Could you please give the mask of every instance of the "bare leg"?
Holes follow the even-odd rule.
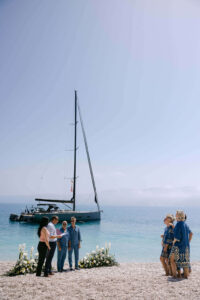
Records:
[[[189,276],[189,268],[184,268],[184,278],[186,278],[186,280]]]
[[[170,260],[171,267],[172,271],[172,276],[176,278],[177,276],[177,270],[174,257],[174,254],[172,254]]]
[[[169,275],[172,276],[172,270],[170,262],[170,259],[168,257],[167,261],[168,265]]]
[[[165,260],[167,259],[161,256],[160,259],[162,265],[164,269],[167,276],[169,275],[168,265],[167,264]]]
[[[179,270],[181,269],[177,270],[178,276],[178,278],[181,278],[181,270]]]

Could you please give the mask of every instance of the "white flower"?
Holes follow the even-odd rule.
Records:
[[[24,244],[21,245],[21,249],[24,250],[25,250],[26,246],[25,242]]]
[[[30,257],[31,259],[33,254],[34,248],[34,247],[31,247],[30,253]]]
[[[109,249],[111,248],[111,243],[110,241],[108,245]]]

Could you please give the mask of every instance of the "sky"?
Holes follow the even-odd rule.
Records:
[[[0,201],[5,202],[20,196],[29,199],[40,196],[71,198],[70,186],[73,169],[73,151],[73,134],[74,90],[78,90],[78,97],[82,112],[100,203],[122,205],[200,205],[200,137],[199,133],[200,87],[199,83],[200,73],[200,3],[196,0],[103,0],[99,1],[95,0],[0,0],[0,169]],[[77,197],[80,202],[93,201],[92,186],[79,122],[78,127]]]

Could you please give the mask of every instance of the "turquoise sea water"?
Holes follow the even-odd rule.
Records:
[[[82,246],[79,257],[83,257],[86,253],[95,249],[97,245],[104,246],[106,242],[111,242],[111,251],[116,257],[119,262],[154,262],[159,260],[161,249],[161,240],[160,236],[164,231],[163,217],[168,213],[175,213],[176,208],[154,207],[117,207],[103,206],[102,220],[99,222],[79,224],[82,235]],[[25,208],[25,204],[0,204],[0,260],[16,260],[18,253],[18,244],[26,243],[28,251],[32,246],[36,249],[38,241],[37,232],[38,224],[28,224],[8,221],[10,213],[18,213]],[[183,208],[188,216],[187,222],[194,234],[191,246],[191,261],[200,261],[200,217],[200,207]],[[81,208],[86,210],[86,207]]]

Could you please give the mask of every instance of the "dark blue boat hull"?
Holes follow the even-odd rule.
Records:
[[[59,222],[61,222],[65,220],[69,222],[70,221],[72,216],[76,217],[76,218],[78,222],[97,221],[101,219],[101,211],[83,211],[85,212],[79,211],[61,211],[55,212],[40,212],[32,214],[21,214],[18,218],[12,219],[10,216],[10,220],[15,221],[31,222],[35,223],[39,223],[44,216],[49,218],[50,220],[51,218],[51,217],[55,215],[59,217]]]

